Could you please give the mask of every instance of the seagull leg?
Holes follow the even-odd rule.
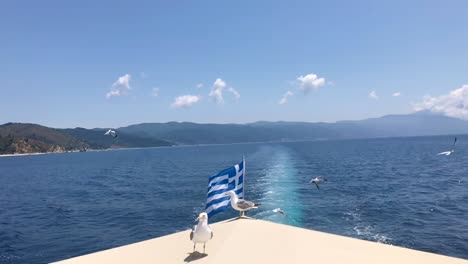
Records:
[[[245,211],[240,211],[240,218],[245,217]]]
[[[195,252],[195,248],[196,244],[194,242],[193,251],[194,252]]]
[[[205,255],[205,247],[206,243],[204,243],[203,252]]]

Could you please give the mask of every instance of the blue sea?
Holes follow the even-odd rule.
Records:
[[[46,263],[144,240],[188,229],[194,224],[193,220],[204,208],[208,177],[246,158],[245,199],[261,203],[262,207],[248,214],[260,219],[367,240],[468,259],[468,137],[460,137],[454,152],[451,156],[438,156],[437,153],[451,149],[452,136],[278,143],[263,143],[135,149],[0,158],[0,263]],[[236,212],[230,209],[209,220],[214,222],[237,216]],[[308,181],[318,175],[328,179],[319,190]],[[271,212],[278,207],[285,211],[286,216]]]

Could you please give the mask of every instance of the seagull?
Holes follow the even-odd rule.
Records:
[[[457,138],[456,136],[453,140],[452,150],[445,151],[443,152],[437,153],[437,155],[443,155],[448,156],[454,152],[455,152],[455,145],[457,142]]]
[[[110,129],[103,135],[110,135],[115,138],[117,137],[117,134],[115,130]]]
[[[194,226],[194,227],[190,234],[190,239],[194,244],[193,251],[195,251],[195,247],[197,243],[203,243],[203,253],[205,253],[205,246],[206,242],[213,238],[213,233],[208,225],[208,215],[204,212],[199,214],[199,216],[194,220],[198,220],[198,224]]]
[[[454,147],[455,149],[455,145],[457,141],[457,137],[455,137],[454,140],[452,147],[452,150],[441,152],[436,155],[444,155],[448,156],[455,152]]]
[[[277,208],[272,210],[274,213],[279,213],[283,215],[286,215],[284,211],[280,208]]]
[[[455,150],[450,150],[452,151],[446,151],[438,153],[437,155],[444,155],[448,156],[452,154],[454,151]]]
[[[314,183],[316,185],[317,189],[321,189],[319,187],[319,184],[325,181],[327,181],[327,179],[323,177],[319,177],[321,176],[317,177],[311,180],[309,183]]]
[[[237,195],[234,191],[231,190],[226,193],[225,196],[230,196],[230,200],[232,208],[240,212],[240,217],[244,216],[244,212],[251,209],[258,208],[257,206],[260,205],[250,201],[242,200],[244,199],[239,199]]]

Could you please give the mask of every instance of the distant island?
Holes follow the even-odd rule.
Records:
[[[425,111],[406,115],[389,115],[381,117],[355,121],[341,121],[332,123],[284,122],[267,122],[263,121],[245,124],[200,124],[188,122],[146,123],[117,128],[118,137],[104,136],[106,129],[102,128],[89,129],[81,128],[59,129],[47,127],[35,124],[15,123],[7,123],[0,126],[0,154],[57,153],[73,151],[82,151],[119,148],[154,147],[180,145],[219,144],[259,142],[272,142],[310,140],[352,139],[365,138],[441,135],[456,134],[468,134],[468,121],[434,114]]]

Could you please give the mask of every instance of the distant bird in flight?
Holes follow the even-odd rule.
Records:
[[[452,147],[452,150],[441,152],[436,155],[444,155],[448,156],[452,154],[452,152],[453,154],[455,150],[454,150],[456,142],[457,142],[457,137],[455,137],[454,140]]]
[[[314,183],[316,185],[317,189],[320,189],[319,184],[324,183],[322,182],[327,181],[327,179],[323,177],[319,177],[321,176],[317,177],[311,180],[309,183]]]
[[[284,211],[280,208],[277,208],[272,210],[274,213],[279,213],[283,215],[286,215]]]
[[[437,155],[444,155],[448,156],[452,154],[454,151],[455,150],[450,150],[452,151],[446,151],[438,153]]]
[[[103,135],[109,135],[115,138],[118,137],[118,136],[115,130],[110,129]]]
[[[199,243],[203,243],[203,253],[205,253],[205,248],[206,242],[207,242],[213,238],[213,233],[208,225],[208,215],[204,212],[199,214],[199,216],[194,220],[198,220],[198,224],[193,228],[190,234],[190,239],[194,244],[193,251],[195,251],[196,244]]]
[[[244,216],[244,212],[248,210],[258,208],[258,205],[260,205],[253,202],[240,199],[238,198],[237,194],[233,191],[231,190],[226,193],[225,196],[230,196],[230,201],[232,208],[240,212],[240,217]]]

